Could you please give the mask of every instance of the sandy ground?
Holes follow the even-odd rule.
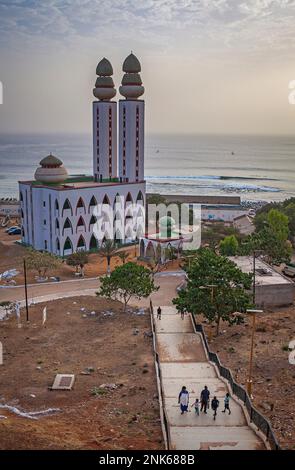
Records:
[[[150,316],[122,312],[120,303],[93,297],[75,297],[47,303],[47,320],[45,327],[41,326],[42,303],[30,308],[30,323],[18,329],[15,317],[0,323],[0,329],[4,352],[4,365],[0,366],[0,403],[14,406],[26,412],[58,407],[61,411],[53,415],[32,420],[19,416],[0,408],[0,414],[7,417],[0,419],[0,449],[162,449],[163,445],[159,414],[152,345],[151,339],[144,339],[143,332],[150,331]],[[72,373],[76,375],[75,387],[70,391],[49,391],[56,373]],[[117,389],[102,392],[96,397],[91,392],[94,387],[115,382]],[[114,311],[114,316],[103,316],[106,310]],[[80,374],[88,368],[95,369],[88,375]]]
[[[267,312],[257,319],[257,326],[255,336],[255,364],[253,370],[253,402],[255,406],[264,416],[268,418],[281,445],[285,449],[295,449],[295,396],[294,392],[295,378],[295,366],[289,363],[288,358],[290,353],[287,349],[290,341],[295,339],[295,307],[286,308],[271,312]],[[229,327],[224,324],[222,328],[223,334],[211,342],[210,347],[212,351],[217,352],[222,363],[231,369],[237,382],[244,385],[248,376],[251,330],[251,319],[243,325]],[[210,329],[206,326],[207,334]]]

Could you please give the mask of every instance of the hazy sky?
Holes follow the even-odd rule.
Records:
[[[104,56],[111,60],[115,73],[114,78],[117,90],[122,76],[122,62],[132,49],[141,62],[146,104],[146,127],[148,132],[211,133],[295,133],[295,106],[288,103],[288,83],[295,78],[295,0],[65,0],[8,0],[0,1],[0,76],[4,89],[4,102],[0,107],[0,132],[91,132],[91,102],[97,62]]]

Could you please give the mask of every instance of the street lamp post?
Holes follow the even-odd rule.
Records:
[[[24,271],[24,279],[25,291],[25,295],[26,313],[26,320],[28,323],[29,319],[29,315],[28,302],[27,283],[27,277],[26,262],[25,257],[23,261]]]
[[[263,313],[263,310],[248,309],[246,310],[247,314],[252,315],[252,325],[251,342],[250,355],[249,368],[249,372],[247,382],[247,391],[249,395],[250,399],[252,396],[252,375],[253,367],[254,347],[254,338],[256,327],[256,315],[259,314]]]

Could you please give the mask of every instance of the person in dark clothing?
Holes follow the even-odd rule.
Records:
[[[230,403],[230,394],[228,393],[226,393],[226,395],[224,399],[224,410],[221,412],[225,413],[227,409],[228,411],[229,416],[231,413],[230,406],[229,401]]]
[[[214,411],[214,415],[213,416],[214,420],[216,420],[217,410],[219,406],[219,402],[216,396],[215,395],[211,403],[212,410]]]
[[[161,315],[162,311],[160,305],[157,310],[157,319],[161,320]]]
[[[210,391],[209,391],[207,386],[205,386],[201,393],[200,397],[201,401],[201,411],[204,411],[205,415],[207,413],[208,401],[209,403],[210,395]]]

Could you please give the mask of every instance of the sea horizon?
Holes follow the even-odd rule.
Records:
[[[245,134],[171,133],[148,133],[145,142],[145,176],[147,183],[147,192],[163,194],[222,195],[240,195],[242,200],[254,200],[273,201],[282,200],[295,195],[295,136],[287,134],[274,135],[260,134]],[[67,132],[53,133],[2,133],[0,135],[0,197],[13,197],[18,195],[17,181],[34,179],[34,173],[41,159],[51,152],[62,159],[70,174],[92,174],[92,137],[90,133],[71,133]]]

